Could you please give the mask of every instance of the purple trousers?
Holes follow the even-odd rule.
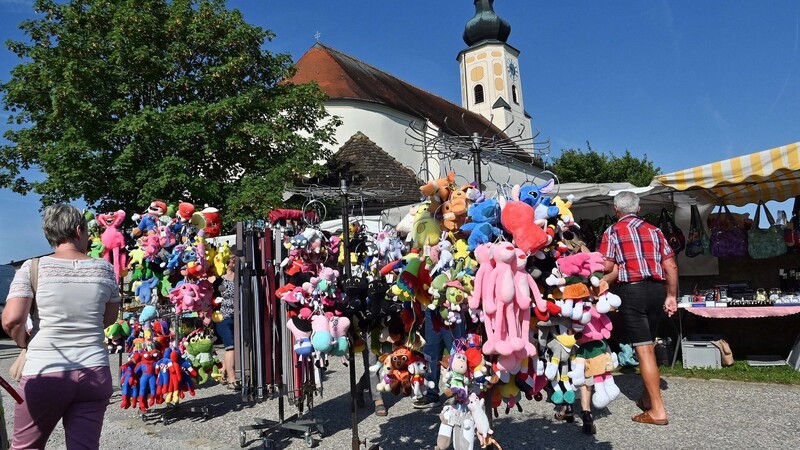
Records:
[[[110,367],[97,367],[91,368],[51,373],[29,377],[23,377],[20,383],[24,403],[15,407],[12,450],[35,449],[44,449],[50,435],[59,421],[63,419],[67,449],[98,449],[104,415],[113,391]]]

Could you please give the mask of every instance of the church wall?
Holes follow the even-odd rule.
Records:
[[[351,100],[335,100],[327,102],[326,107],[329,114],[341,117],[342,125],[337,129],[336,136],[337,144],[329,149],[335,152],[356,133],[360,131],[402,164],[410,168],[422,179],[444,176],[451,168],[457,173],[459,184],[466,184],[474,179],[472,165],[464,161],[439,161],[431,157],[428,164],[429,172],[423,170],[423,154],[412,149],[408,142],[413,140],[406,133],[410,123],[415,120],[419,123],[418,119],[380,104]],[[501,164],[491,164],[491,169],[484,163],[481,169],[482,180],[488,189],[495,190],[495,183],[520,184],[533,179],[540,183],[551,177],[541,175],[541,169],[519,163],[508,166]],[[429,123],[429,133],[435,135],[438,131],[435,126]],[[490,181],[493,177],[495,182]]]

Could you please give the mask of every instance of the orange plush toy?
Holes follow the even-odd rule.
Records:
[[[429,210],[431,211],[435,211],[445,202],[449,200],[451,194],[455,187],[455,174],[451,171],[446,178],[437,179],[429,182],[425,185],[420,187],[420,192],[421,194],[429,197],[431,204]]]

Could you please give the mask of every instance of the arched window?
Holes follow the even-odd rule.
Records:
[[[512,85],[512,99],[515,104],[519,104],[519,102],[517,93],[517,89],[515,85]]]
[[[484,101],[484,92],[483,87],[480,83],[474,87],[474,96],[475,102],[476,104],[483,103]]]

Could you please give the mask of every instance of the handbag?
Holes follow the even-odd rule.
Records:
[[[686,244],[686,239],[681,229],[676,225],[672,216],[671,216],[666,208],[662,208],[660,215],[659,224],[658,226],[661,230],[670,246],[672,247],[673,251],[677,254],[685,248]]]
[[[38,272],[39,258],[31,258],[30,275],[31,288],[34,296],[32,300],[30,311],[31,315],[35,314],[37,309],[36,302],[36,293],[38,285]],[[14,362],[9,369],[10,376],[15,381],[20,381],[26,360],[27,348],[23,348],[20,352]],[[32,330],[31,335],[35,333],[36,330]]]
[[[710,254],[710,239],[703,225],[701,217],[697,205],[691,205],[691,211],[690,228],[687,239],[685,251],[685,256],[692,258],[703,254],[708,255]]]
[[[787,249],[782,228],[775,224],[774,218],[763,201],[759,201],[756,211],[753,228],[747,231],[748,243],[748,254],[755,259],[765,259],[785,254]],[[760,218],[762,205],[770,227],[764,229],[759,228]]]
[[[711,246],[711,254],[716,257],[740,257],[748,255],[747,235],[746,231],[742,225],[737,222],[733,215],[724,203],[719,206],[719,212],[714,221],[709,224],[709,234]]]
[[[800,196],[796,196],[795,199],[791,217],[786,223],[784,229],[784,241],[787,247],[796,250],[800,250]]]

